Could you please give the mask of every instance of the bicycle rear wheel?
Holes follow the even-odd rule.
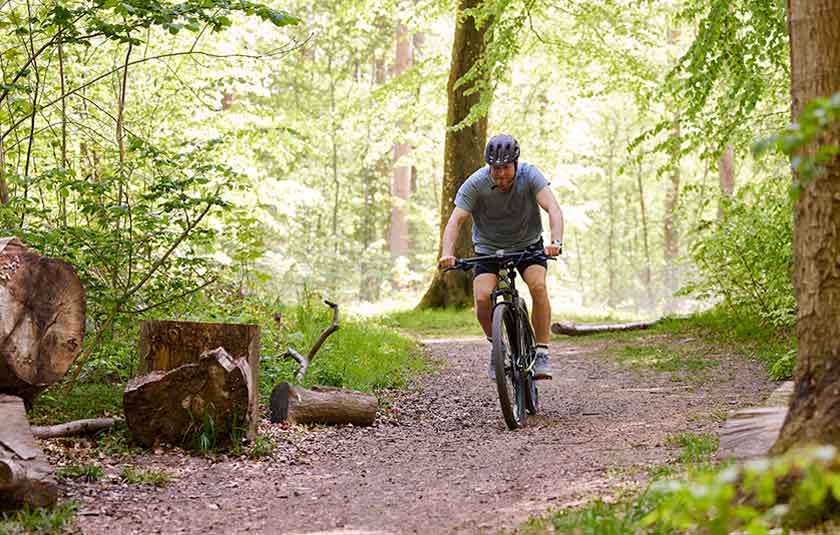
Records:
[[[495,374],[501,408],[507,426],[511,429],[516,429],[524,426],[526,419],[526,381],[522,370],[517,364],[519,348],[517,318],[514,310],[506,304],[501,304],[495,307],[492,320],[493,358],[495,365]]]

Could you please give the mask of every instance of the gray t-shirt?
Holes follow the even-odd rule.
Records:
[[[456,206],[471,213],[474,221],[472,236],[476,252],[480,254],[491,254],[500,249],[511,250],[523,249],[540,239],[542,232],[540,209],[536,199],[537,194],[549,183],[540,171],[534,166],[524,162],[519,162],[512,190],[506,193],[493,189],[494,184],[490,174],[490,169],[488,165],[473,173],[460,187],[454,202]]]

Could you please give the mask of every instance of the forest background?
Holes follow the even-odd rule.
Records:
[[[616,0],[551,4],[539,2],[351,1],[265,5],[247,2],[25,2],[8,0],[0,6],[0,126],[0,235],[14,235],[44,254],[66,259],[75,265],[87,289],[89,334],[81,363],[89,377],[105,373],[129,376],[139,319],[152,318],[271,322],[273,311],[318,294],[362,310],[365,303],[416,304],[434,276],[444,199],[444,142],[448,124],[450,60],[457,12],[486,24],[481,57],[464,81],[482,96],[467,122],[486,119],[489,133],[508,132],[520,139],[524,160],[541,167],[563,207],[567,224],[563,259],[550,271],[550,290],[556,314],[657,316],[720,303],[732,315],[753,318],[784,334],[793,324],[795,306],[791,281],[792,193],[787,146],[777,134],[790,123],[789,62],[784,6],[775,2],[625,2]]]

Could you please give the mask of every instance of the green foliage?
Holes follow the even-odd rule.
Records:
[[[669,435],[666,437],[665,444],[670,447],[680,447],[681,451],[677,461],[683,463],[697,464],[709,461],[712,455],[718,450],[719,442],[718,438],[714,435],[708,433],[698,434],[686,432],[674,435]]]
[[[755,144],[754,151],[759,157],[773,150],[790,157],[791,166],[795,172],[794,191],[797,195],[805,184],[817,174],[825,171],[824,167],[835,160],[840,150],[836,145],[822,144],[811,150],[806,149],[819,140],[819,137],[835,126],[840,118],[840,92],[828,98],[820,98],[809,101],[795,123],[776,134]]]
[[[58,424],[74,420],[122,415],[122,400],[123,386],[119,384],[107,384],[85,383],[75,385],[73,389],[68,392],[64,392],[65,385],[61,383],[43,392],[37,399],[29,415],[30,422],[34,425]]]
[[[151,469],[146,470],[138,469],[131,465],[124,465],[121,470],[120,477],[123,482],[134,485],[151,485],[157,487],[164,487],[173,482],[173,476],[169,473],[163,470]]]
[[[27,506],[20,510],[10,513],[0,513],[0,535],[21,535],[28,534],[51,535],[61,535],[77,532],[74,528],[74,519],[78,504],[73,501],[67,501],[59,504],[52,508],[32,508]]]
[[[95,465],[81,464],[72,464],[59,469],[55,472],[56,476],[73,479],[79,479],[88,482],[96,482],[104,476],[104,470],[100,467]]]
[[[707,299],[722,300],[731,309],[734,316],[756,316],[767,325],[779,328],[791,328],[795,319],[795,302],[792,283],[792,206],[786,179],[777,177],[741,188],[735,197],[721,199],[723,209],[720,217],[713,221],[704,221],[694,230],[695,240],[690,253],[698,269],[696,277],[683,291]]]
[[[796,349],[791,349],[785,352],[784,352],[777,358],[772,360],[769,364],[769,375],[771,380],[778,381],[789,379],[793,376],[794,367],[797,353]]]
[[[668,481],[655,484],[652,490],[662,496],[662,503],[647,515],[642,524],[646,526],[666,526],[680,533],[702,528],[712,535],[730,533],[737,530],[752,534],[767,534],[771,528],[784,524],[811,525],[820,519],[818,512],[829,497],[840,498],[840,475],[836,467],[836,449],[829,446],[792,452],[780,457],[751,461],[741,466],[729,466],[716,473],[704,474],[687,481]]]

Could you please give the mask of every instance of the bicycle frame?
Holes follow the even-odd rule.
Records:
[[[530,321],[526,304],[515,287],[515,280],[517,275],[515,259],[507,259],[500,268],[498,287],[491,293],[491,318],[496,307],[502,304],[507,304],[515,310],[518,321],[514,327],[514,331],[517,347],[511,349],[515,357],[514,365],[520,368],[526,373],[532,373],[535,357],[532,351],[526,353],[526,348],[522,347],[523,343],[523,329],[528,328],[521,323]]]

